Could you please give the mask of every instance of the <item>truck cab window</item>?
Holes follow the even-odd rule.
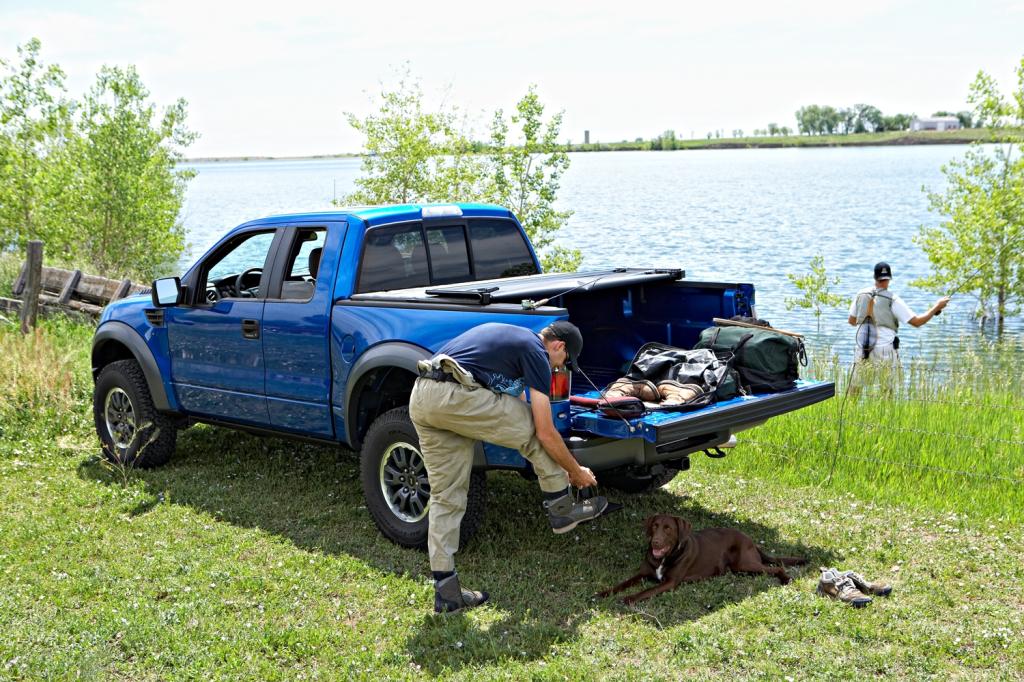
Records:
[[[432,279],[431,284],[444,284],[467,281],[472,279],[470,271],[469,261],[464,230],[462,226],[446,226],[435,228],[429,228],[426,232],[432,271]]]
[[[358,281],[358,293],[399,289],[430,285],[426,253],[420,223],[415,224],[374,229],[366,233],[361,269]]]
[[[323,247],[326,236],[326,227],[298,228],[285,266],[280,298],[284,300],[297,301],[308,301],[313,297]]]
[[[527,245],[520,231],[512,221],[497,219],[476,219],[469,221],[469,231],[472,247],[476,279],[490,279],[535,274],[537,270]]]
[[[213,254],[204,265],[196,287],[205,302],[212,303],[223,298],[260,298],[266,295],[259,290],[264,267],[274,236],[274,230],[244,234],[223,246],[221,250]]]

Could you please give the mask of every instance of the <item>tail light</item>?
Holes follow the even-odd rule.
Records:
[[[550,401],[552,402],[568,400],[570,396],[571,384],[571,372],[564,367],[554,368],[552,374],[550,396]]]

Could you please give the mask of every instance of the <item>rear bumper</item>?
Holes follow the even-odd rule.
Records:
[[[626,467],[646,467],[654,464],[678,460],[692,453],[705,450],[727,441],[732,433],[728,430],[724,432],[706,433],[659,445],[653,444],[641,438],[617,439],[602,437],[575,437],[567,439],[566,443],[570,451],[579,463],[597,472]]]

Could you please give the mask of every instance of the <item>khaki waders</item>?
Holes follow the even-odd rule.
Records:
[[[468,372],[447,356],[439,356],[430,361],[419,362],[421,372],[442,370],[452,375],[456,381],[440,381],[423,377],[416,380],[410,399],[410,415],[419,437],[420,449],[427,470],[431,493],[429,510],[428,553],[432,571],[454,571],[454,554],[459,548],[459,528],[465,511],[476,441],[485,441],[517,450],[532,464],[542,490],[549,493],[564,490],[569,486],[567,474],[547,453],[537,438],[530,406],[518,397],[494,392],[478,384]]]

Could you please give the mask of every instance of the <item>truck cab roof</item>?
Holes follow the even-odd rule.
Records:
[[[513,216],[508,209],[497,205],[476,203],[451,203],[445,204],[425,203],[381,206],[343,207],[336,210],[272,215],[246,222],[239,228],[263,225],[326,221],[341,221],[351,217],[361,220],[368,226],[433,218],[484,217],[508,218]]]

